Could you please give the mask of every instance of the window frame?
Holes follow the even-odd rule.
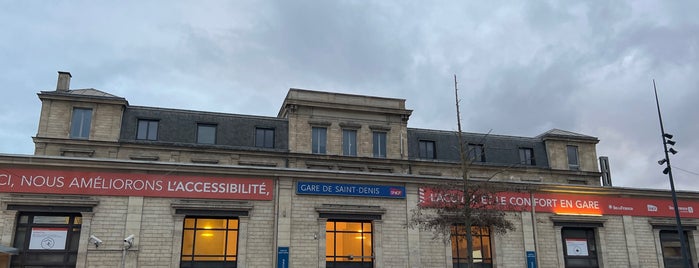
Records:
[[[182,241],[179,262],[180,260],[180,267],[186,268],[191,267],[198,267],[198,264],[207,263],[212,264],[229,265],[225,267],[237,267],[238,255],[240,244],[240,219],[237,217],[223,217],[201,216],[186,216],[183,222]],[[197,233],[202,231],[202,237],[207,232],[224,232],[222,254],[197,254]],[[199,220],[218,220],[225,221],[225,227],[203,227],[198,225]],[[229,254],[229,242],[234,242],[234,250],[233,254]],[[229,237],[231,232],[235,233],[236,238],[232,241]],[[191,243],[188,243],[188,232],[191,232]],[[188,220],[193,220],[192,227],[188,227]],[[231,227],[231,221],[235,222],[234,227]],[[186,245],[191,245],[191,248],[185,248]],[[222,258],[222,260],[215,260],[215,258]],[[191,254],[185,254],[191,252]]]
[[[197,126],[196,139],[196,143],[199,144],[216,144],[217,140],[217,124],[207,123],[198,123]],[[206,128],[213,128],[213,141],[211,142],[205,142],[201,140],[203,138],[202,131],[202,130]]]
[[[580,170],[579,150],[578,146],[571,145],[567,145],[566,148],[566,153],[568,165],[569,170]],[[570,157],[573,156],[575,157]]]
[[[80,234],[82,227],[82,215],[79,213],[55,213],[33,212],[20,212],[16,220],[16,225],[14,229],[15,235],[13,239],[13,247],[18,248],[21,253],[11,258],[11,267],[38,266],[65,267],[75,266],[80,244]],[[35,228],[50,228],[67,229],[66,235],[64,249],[29,249],[33,230]],[[67,219],[66,223],[50,222],[36,222],[37,217],[63,217]],[[58,256],[63,255],[62,261],[43,261],[39,258],[33,257],[37,255],[51,255]]]
[[[534,156],[534,152],[533,148],[527,147],[520,147],[518,151],[519,155],[520,163],[522,165],[535,166],[536,162]]]
[[[378,158],[387,158],[387,143],[388,133],[385,131],[373,131],[372,135],[372,139],[373,157]]]
[[[588,227],[561,227],[561,236],[564,261],[566,267],[600,267],[600,262],[599,257],[600,253],[597,247],[597,232],[596,228]],[[578,240],[586,242],[587,252],[583,253],[586,255],[568,255],[568,240]]]
[[[343,129],[342,132],[343,132],[342,141],[342,148],[343,156],[357,156],[357,130],[355,129]]]
[[[311,153],[316,154],[327,154],[327,127],[313,126],[311,130]]]
[[[471,144],[470,142],[467,146],[468,150],[468,159],[472,160],[472,162],[486,162],[485,147],[483,144]]]
[[[418,143],[418,158],[425,159],[436,159],[436,142],[431,140],[419,140]],[[430,148],[427,147],[431,147],[431,150],[427,150],[430,149]]]
[[[145,140],[156,141],[158,140],[159,128],[159,120],[149,119],[138,119],[137,125],[136,138],[138,140]],[[141,137],[142,123],[145,123],[145,137]],[[151,128],[154,123],[155,127],[153,130],[152,128]],[[154,130],[154,135],[151,135],[153,131]]]
[[[255,147],[264,148],[274,148],[275,146],[275,129],[271,128],[257,127],[255,130]],[[262,132],[262,139],[260,139],[260,132]],[[267,135],[270,135],[271,132],[271,137]]]
[[[483,264],[477,267],[493,267],[493,240],[492,233],[489,227],[475,226],[471,226],[472,241],[474,250],[478,248],[482,249],[481,257],[479,258],[474,257],[474,264],[477,263]],[[462,224],[454,224],[451,228],[450,240],[451,240],[452,259],[453,267],[458,268],[466,267],[468,260],[465,226]],[[484,247],[488,249],[487,253],[483,251]],[[485,239],[488,242],[484,242]]]
[[[684,261],[683,257],[680,243],[680,239],[678,235],[677,230],[659,230],[658,239],[660,243],[660,247],[662,252],[662,259],[665,267],[683,267]],[[693,248],[692,243],[689,243],[689,233],[686,229],[682,231],[682,236],[683,234],[686,242],[687,242],[688,250],[691,253]],[[677,252],[668,252],[668,248],[675,248]],[[693,263],[691,254],[688,255],[690,263]],[[669,253],[675,253],[674,255],[670,255]]]
[[[77,107],[73,107],[71,118],[70,134],[69,134],[71,139],[89,139],[91,127],[93,108]]]
[[[375,257],[374,242],[374,226],[372,220],[351,220],[329,219],[326,222],[326,254],[325,252],[326,267],[330,268],[339,267],[373,267]],[[352,240],[348,242],[360,242],[359,247],[361,254],[358,259],[351,254],[347,255],[338,255],[338,235],[348,235],[357,234],[361,234],[361,238],[356,241]],[[360,224],[359,231],[347,228],[342,230],[338,230],[338,223],[353,224]],[[367,248],[367,240],[370,251],[368,255],[365,251]],[[346,247],[347,244],[343,244],[342,248]],[[332,242],[332,248],[328,245]],[[332,229],[329,229],[330,225],[332,225]]]

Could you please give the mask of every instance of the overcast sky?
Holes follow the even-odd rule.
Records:
[[[669,189],[669,183],[657,161],[664,158],[652,81],[656,80],[666,131],[675,135],[677,155],[671,157],[677,190],[699,191],[699,24],[698,1],[471,1],[310,1],[0,1],[0,77],[2,102],[0,109],[0,154],[33,154],[32,136],[36,134],[41,104],[35,93],[56,88],[57,70],[72,72],[71,88],[94,88],[126,98],[131,105],[150,106],[269,116],[275,117],[289,87],[407,99],[407,108],[414,110],[409,127],[456,130],[452,75],[458,75],[462,101],[464,131],[534,137],[554,127],[599,138],[598,156],[609,156],[614,186]]]

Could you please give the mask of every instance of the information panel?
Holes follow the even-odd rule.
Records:
[[[68,228],[32,228],[29,246],[29,249],[36,250],[65,250],[65,249]]]
[[[308,182],[300,181],[297,183],[296,194],[303,194],[326,195],[353,196],[371,197],[388,198],[405,198],[405,187],[401,186],[372,185],[366,184],[344,184],[336,183]]]

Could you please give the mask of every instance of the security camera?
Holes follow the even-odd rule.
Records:
[[[124,237],[124,242],[131,244],[133,243],[135,235],[133,234],[130,235],[125,238]]]
[[[130,235],[123,239],[125,244],[124,246],[125,250],[128,249],[130,249],[133,245],[135,235],[133,234]]]
[[[94,247],[99,247],[103,242],[103,241],[94,235],[90,235],[89,240],[89,242],[93,243],[96,246]]]

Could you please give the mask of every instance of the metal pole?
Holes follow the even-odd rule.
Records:
[[[687,245],[683,231],[678,203],[672,174],[670,160],[666,140],[664,128],[661,115],[656,86],[654,78],[653,80],[654,90],[658,114],[661,132],[661,137],[663,144],[666,163],[666,167],[668,172],[675,215],[677,227],[677,230],[680,241],[682,256],[685,267],[689,268],[692,267],[688,257]]]

